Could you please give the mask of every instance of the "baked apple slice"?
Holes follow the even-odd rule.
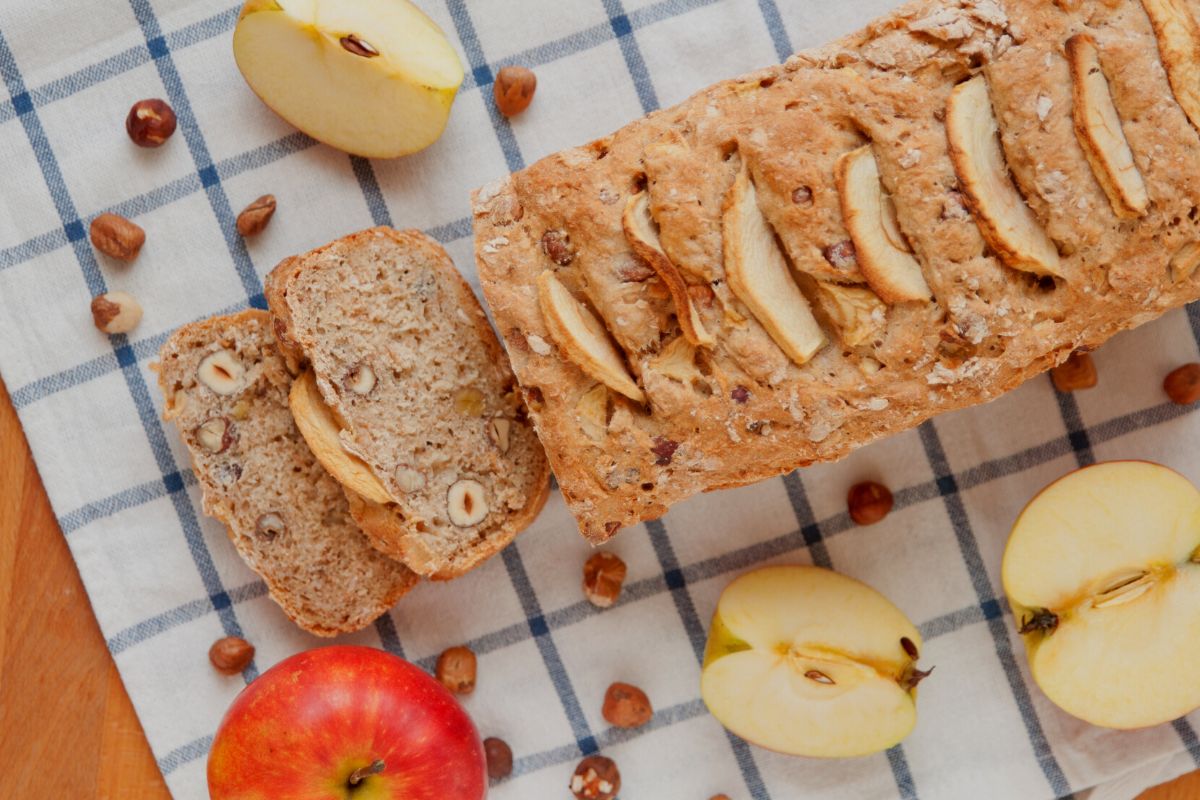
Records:
[[[307,370],[293,382],[289,395],[289,406],[298,428],[309,448],[324,468],[349,490],[376,504],[388,504],[396,502],[365,462],[342,447],[339,435],[342,428],[331,409],[324,402],[312,370]]]
[[[709,710],[727,729],[753,743],[782,753],[815,757],[853,757],[879,752],[899,743],[916,724],[916,686],[927,674],[915,668],[921,640],[915,627],[896,606],[869,586],[826,569],[809,566],[775,566],[758,569],[734,580],[722,593],[712,622],[701,675],[701,695]]]
[[[538,278],[539,304],[551,337],[571,361],[591,377],[619,393],[639,403],[645,402],[645,395],[629,375],[625,363],[602,324],[589,309],[576,299],[551,271],[547,269]]]
[[[725,269],[730,288],[736,297],[746,305],[776,343],[796,364],[803,365],[827,343],[827,339],[790,272],[790,268],[769,224],[758,206],[756,192],[744,162],[724,204],[722,224]]]
[[[1200,242],[1193,241],[1185,244],[1177,250],[1170,260],[1170,268],[1172,280],[1178,282],[1190,279],[1200,264]]]
[[[1003,583],[1025,643],[1032,675],[1047,696],[1068,713],[1099,726],[1133,729],[1173,720],[1200,706],[1200,532],[1200,493],[1185,477],[1163,466],[1139,460],[1096,464],[1071,473],[1048,486],[1028,504],[1016,521],[1001,565]]]
[[[867,282],[879,297],[888,303],[931,300],[932,295],[910,246],[899,227],[893,202],[882,185],[872,146],[868,144],[842,155],[836,163],[835,173],[845,224],[853,242],[859,266]]]
[[[1073,86],[1073,119],[1077,138],[1091,166],[1093,173],[1103,189],[1115,214],[1123,218],[1136,218],[1146,214],[1148,203],[1146,187],[1135,163],[1110,93],[1108,82],[1099,60],[1099,50],[1090,34],[1080,33],[1069,38],[1065,44]]]
[[[870,341],[882,332],[886,322],[887,307],[871,289],[863,286],[849,286],[822,281],[817,283],[821,306],[839,330],[841,340],[846,347],[855,347]]]
[[[663,282],[670,294],[677,310],[677,316],[683,335],[695,346],[711,346],[716,342],[705,328],[700,315],[688,292],[688,285],[675,265],[666,255],[662,248],[658,232],[651,214],[648,192],[642,191],[631,196],[627,202],[623,215],[623,228],[627,240],[636,255],[648,264]]]
[[[980,74],[956,86],[947,104],[945,119],[950,154],[963,192],[973,212],[979,229],[984,239],[1006,265],[1014,269],[1041,275],[1062,276],[1057,249],[1019,193],[1010,176],[1004,158],[998,133],[998,125],[991,103],[986,79]]]
[[[1157,40],[1161,59],[1173,94],[1193,126],[1200,130],[1200,28],[1184,0],[1142,0],[1142,4],[1149,18]]]

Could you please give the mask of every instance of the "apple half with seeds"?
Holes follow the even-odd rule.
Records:
[[[354,155],[378,158],[398,157],[424,149],[441,136],[464,73],[460,58],[438,25],[408,0],[247,0],[232,37],[235,62],[253,91],[277,114],[313,138]]]
[[[734,580],[720,596],[707,643],[701,679],[701,696],[712,714],[730,731],[752,743],[781,753],[814,757],[853,757],[883,751],[904,739],[916,724],[916,686],[928,673],[916,669],[921,639],[915,627],[895,605],[868,585],[829,570],[810,566],[771,566],[752,571]]]
[[[1166,467],[1145,461],[1105,462],[1077,470],[1049,485],[1029,503],[1016,521],[1003,560],[1002,579],[1027,651],[1032,676],[1050,700],[1073,716],[1103,727],[1136,728],[1158,724],[1182,716],[1200,705],[1200,492],[1183,476]]]

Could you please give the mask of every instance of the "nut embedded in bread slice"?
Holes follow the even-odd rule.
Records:
[[[787,262],[771,229],[757,203],[756,192],[744,163],[726,199],[723,214],[724,257],[726,274],[731,290],[750,310],[776,343],[796,364],[803,365],[828,342],[809,305],[792,276]]]
[[[419,232],[374,227],[281,263],[268,278],[267,293],[277,336],[312,375],[301,379],[291,406],[312,446],[344,486],[353,516],[377,548],[427,577],[447,579],[463,574],[499,551],[535,518],[549,493],[549,466],[522,405],[509,364],[475,296],[440,245]]]
[[[950,155],[960,182],[984,240],[995,250],[1002,261],[1011,268],[1040,275],[1063,276],[1057,249],[1014,185],[1005,162],[998,134],[998,126],[985,77],[978,75],[956,86],[947,104],[945,119]]]
[[[160,351],[159,384],[165,396],[165,418],[175,423],[192,456],[193,466],[202,490],[205,511],[226,523],[229,537],[246,563],[265,580],[272,598],[301,628],[326,637],[364,628],[414,586],[418,577],[404,566],[374,549],[350,517],[348,504],[339,484],[321,467],[293,422],[287,400],[292,378],[274,342],[267,312],[253,310],[183,326],[169,338]]]
[[[835,172],[846,227],[853,242],[859,267],[871,288],[886,302],[929,301],[933,297],[910,246],[899,227],[893,202],[882,185],[872,145],[868,144],[842,155],[836,163]]]
[[[617,392],[637,402],[645,402],[645,395],[629,375],[624,362],[604,327],[591,311],[573,296],[550,270],[541,273],[537,281],[539,305],[552,339],[563,351],[567,358],[587,374]]]
[[[1073,117],[1076,135],[1097,180],[1107,196],[1115,215],[1124,218],[1136,218],[1146,214],[1149,201],[1145,184],[1135,163],[1110,93],[1108,82],[1100,64],[1099,52],[1094,39],[1085,32],[1067,39],[1066,49],[1073,86]]]

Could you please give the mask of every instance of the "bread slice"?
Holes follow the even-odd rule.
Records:
[[[1198,5],[1169,0],[918,0],[823,48],[794,55],[784,64],[717,84],[595,142],[554,154],[474,194],[474,231],[480,282],[524,392],[541,400],[529,407],[563,494],[586,536],[596,543],[699,492],[740,485],[839,457],[879,437],[907,429],[938,413],[988,400],[1114,334],[1199,298],[1200,140],[1188,114],[1195,88],[1173,78],[1195,72]],[[1148,198],[1146,213],[1133,221],[1115,214],[1103,183],[1075,131],[1072,74],[1065,44],[1082,30],[1093,40],[1101,70],[1089,91],[1107,92],[1133,161]],[[563,336],[555,308],[585,308],[591,350]],[[631,235],[626,211],[647,191],[654,253]],[[779,320],[794,322],[803,297],[824,336],[781,336]],[[858,187],[848,186],[844,159],[857,152],[871,159]],[[542,286],[563,288],[554,308],[539,301]],[[583,356],[607,346],[604,371]]]
[[[510,366],[474,294],[439,244],[419,232],[380,227],[353,234],[309,253],[283,261],[268,277],[266,293],[278,339],[294,361],[309,370],[292,393],[292,411],[314,451],[346,490],[352,513],[377,548],[431,579],[449,579],[461,575],[503,548],[538,515],[549,492],[549,464],[527,418]]]
[[[293,380],[271,334],[268,313],[252,310],[183,326],[164,343],[156,369],[165,399],[164,419],[174,421],[192,456],[194,470],[202,488],[204,511],[225,523],[230,538],[247,564],[266,581],[271,598],[303,629],[323,637],[358,630],[371,623],[417,583],[416,574],[373,548],[350,516],[348,505],[339,485],[318,463],[294,424],[286,402]]]

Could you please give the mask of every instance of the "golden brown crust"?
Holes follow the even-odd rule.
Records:
[[[1191,274],[1171,282],[1167,263],[1200,234],[1200,141],[1175,99],[1158,59],[1156,35],[1139,0],[1086,0],[1070,12],[1041,0],[926,0],[909,4],[846,39],[794,57],[786,64],[715,85],[673,108],[658,112],[592,144],[553,155],[474,194],[476,252],[482,284],[523,388],[540,399],[529,407],[566,499],[589,540],[602,541],[624,526],[663,514],[671,503],[712,488],[739,485],[845,455],[849,450],[948,410],[989,400],[1066,358],[1077,347],[1090,347],[1200,295]],[[799,252],[801,245],[843,235],[834,177],[837,157],[868,142],[873,144],[881,183],[895,202],[897,222],[934,295],[929,303],[897,302],[887,305],[876,338],[846,337],[824,282],[862,284],[851,249],[829,249],[825,267]],[[759,205],[779,236],[820,323],[847,346],[826,346],[803,366],[791,364],[725,284],[719,210],[744,159],[760,192]],[[1011,244],[984,232],[968,206],[946,131],[944,110],[956,86],[977,74],[986,79],[1011,183],[1058,251],[1061,278],[1039,280],[1008,267],[995,256]],[[1151,201],[1148,215],[1134,222],[1116,218],[1075,137],[1065,40],[1086,28],[1112,68],[1111,94]],[[649,402],[643,407],[610,393],[598,428],[593,381],[558,351],[535,346],[548,335],[533,285],[546,269],[595,309],[626,357]],[[689,281],[708,282],[714,298],[700,316],[717,343],[695,355],[699,378],[683,380],[661,369],[660,358],[682,334],[671,293],[657,277],[636,276],[625,268],[635,254],[622,232],[622,215],[628,196],[647,186],[664,251]],[[571,259],[552,260],[542,244],[548,231],[571,246]]]

